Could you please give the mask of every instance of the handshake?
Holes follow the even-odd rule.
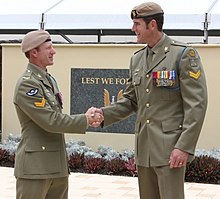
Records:
[[[90,108],[89,108],[85,114],[86,116],[90,127],[94,127],[96,128],[100,126],[100,125],[104,120],[103,112],[101,108],[98,108],[92,107]]]

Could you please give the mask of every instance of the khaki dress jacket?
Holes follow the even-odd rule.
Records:
[[[194,152],[203,123],[207,106],[207,90],[205,76],[201,61],[199,56],[195,49],[185,44],[179,43],[165,35],[163,41],[158,43],[154,49],[154,58],[151,65],[147,65],[147,47],[140,50],[133,55],[130,62],[130,75],[127,87],[121,99],[110,107],[103,107],[104,117],[104,127],[126,118],[135,112],[137,116],[135,127],[135,156],[137,165],[146,167],[155,166],[163,166],[168,165],[171,152],[175,147],[191,154],[189,161],[193,159]]]
[[[46,77],[46,71],[32,64],[28,64],[27,69],[18,81],[15,89],[14,98],[14,103],[21,127],[21,140],[18,146],[15,158],[15,166],[14,175],[19,178],[38,179],[55,178],[68,176],[69,172],[65,141],[64,137],[64,133],[84,133],[87,128],[87,119],[84,114],[72,115],[62,114],[62,98],[54,78],[52,86]]]

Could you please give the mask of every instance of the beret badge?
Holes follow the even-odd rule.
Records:
[[[132,20],[133,18],[137,17],[137,13],[136,10],[132,10],[131,15]]]

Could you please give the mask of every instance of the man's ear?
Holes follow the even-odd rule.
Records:
[[[157,27],[157,23],[155,19],[152,19],[151,21],[151,25],[153,28]]]
[[[31,49],[29,53],[30,53],[30,56],[37,57],[38,52],[36,48],[32,49]]]

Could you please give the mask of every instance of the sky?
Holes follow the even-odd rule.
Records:
[[[37,14],[47,12],[53,14],[88,14],[105,14],[109,13],[114,14],[123,14],[130,13],[131,9],[135,6],[141,3],[146,2],[142,0],[0,0],[0,14],[22,14],[26,13],[31,14]],[[184,1],[176,0],[154,0],[154,2],[159,3],[166,13],[170,13],[177,14],[181,13],[190,14],[204,13],[208,11],[212,4],[216,2],[216,6],[211,12],[220,14],[220,0],[182,0]],[[54,7],[52,6],[57,5]]]
[[[100,28],[131,28],[132,22],[130,18],[130,13],[134,6],[138,5],[144,2],[144,0],[0,0],[0,29],[21,29],[30,28],[35,29],[40,27],[41,18],[41,14],[45,13],[45,29],[59,29]],[[208,14],[209,28],[215,29],[219,29],[220,25],[220,0],[153,0],[161,6],[165,13],[165,21],[164,28],[169,29],[203,29],[205,18],[205,13],[211,10],[209,16]],[[213,4],[216,5],[211,9]]]

